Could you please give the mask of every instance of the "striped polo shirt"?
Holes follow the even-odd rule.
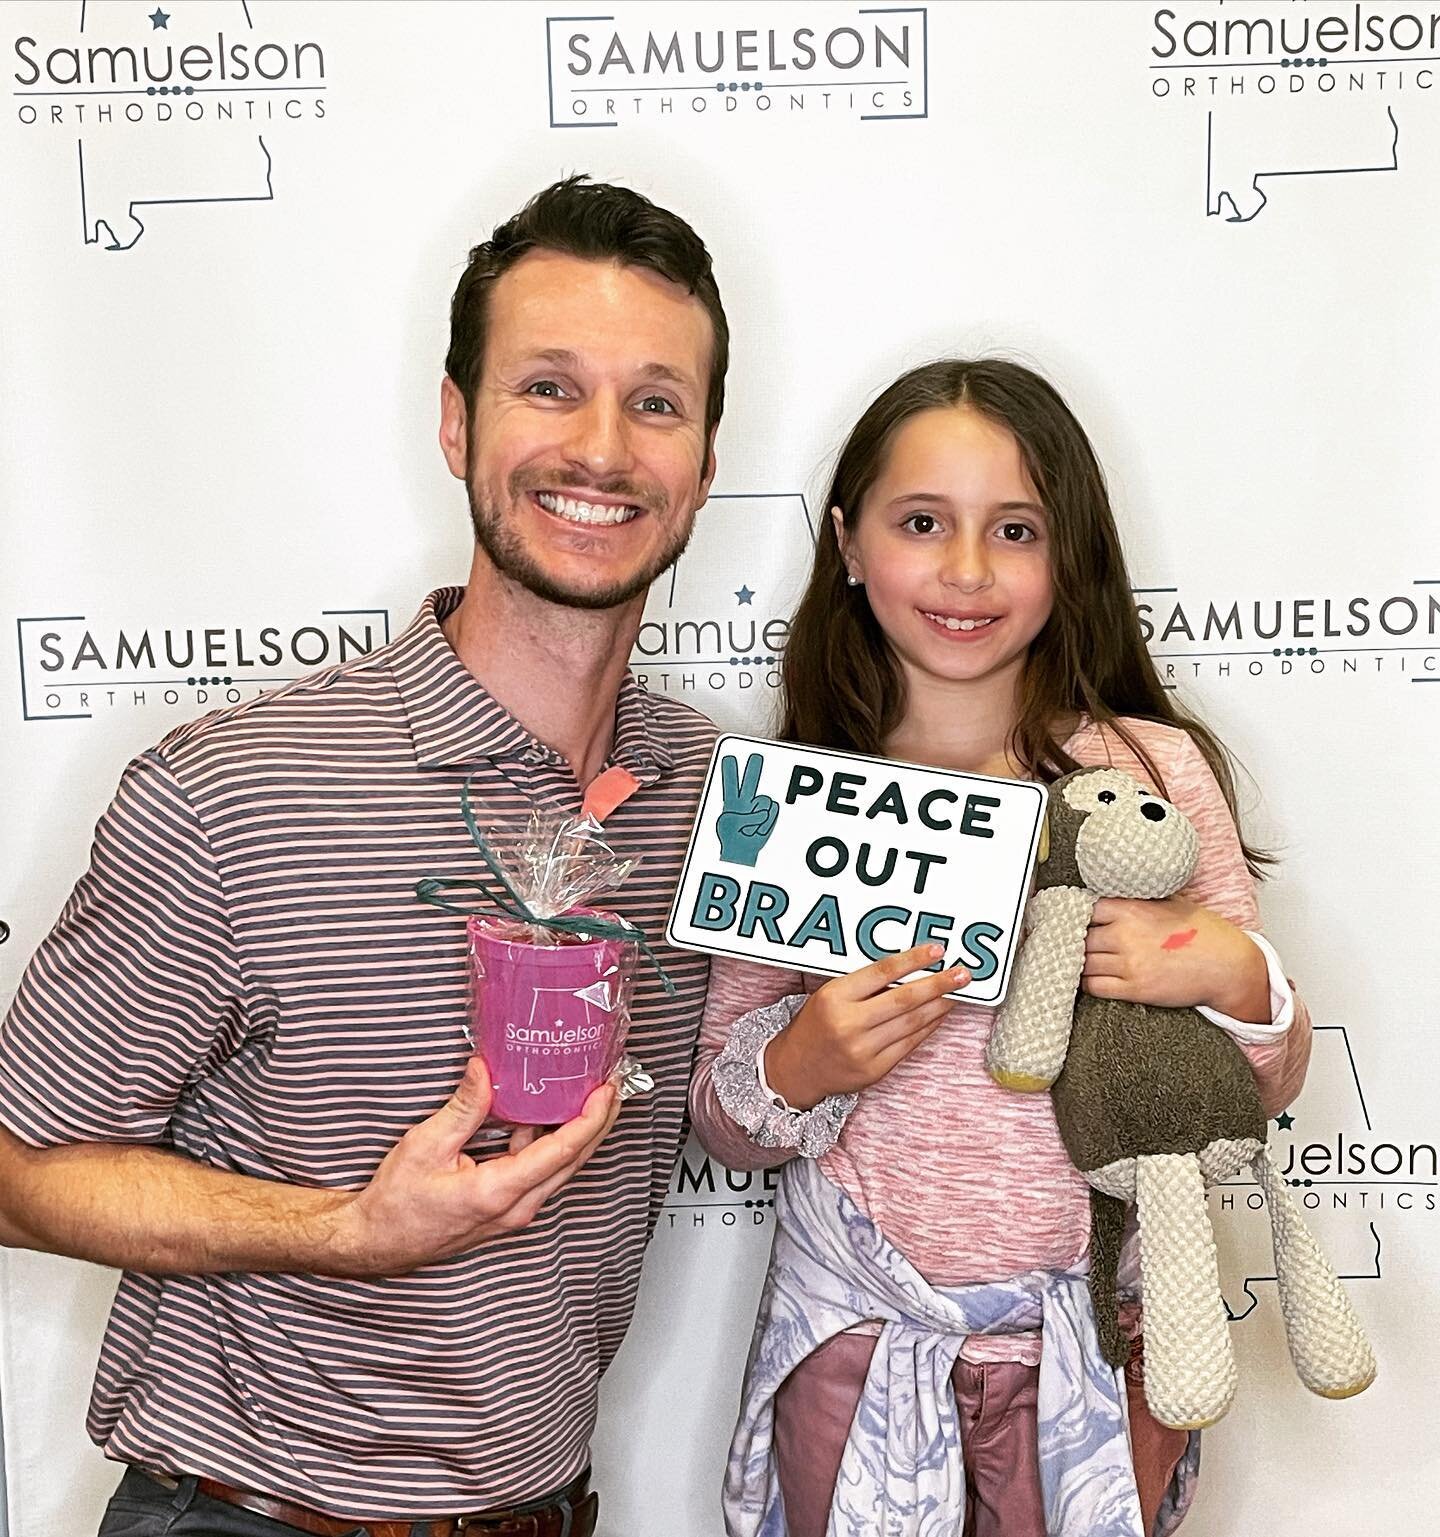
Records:
[[[415,882],[428,875],[473,875],[479,861],[459,814],[460,787],[470,772],[481,824],[520,817],[533,805],[579,813],[582,794],[568,763],[502,708],[461,664],[439,628],[462,591],[433,593],[408,631],[383,649],[185,726],[130,764],[96,832],[91,864],[32,961],[0,1033],[0,1122],[35,1147],[82,1141],[161,1143],[226,1171],[309,1186],[360,1189],[401,1135],[448,1099],[467,1062],[465,920],[418,901]],[[627,1102],[601,1149],[524,1230],[396,1279],[356,1281],[293,1274],[123,1275],[105,1336],[87,1426],[112,1458],[173,1472],[198,1473],[355,1518],[437,1515],[509,1503],[560,1488],[586,1465],[599,1382],[631,1319],[643,1253],[676,1159],[708,962],[660,943],[715,733],[708,719],[627,679],[618,696],[612,760],[640,783],[605,823],[614,849],[642,861],[612,905],[649,935],[678,992],[670,999],[643,962],[635,985],[630,1048],[656,1078],[654,1091]],[[503,1132],[481,1132],[475,1147],[503,1147]]]

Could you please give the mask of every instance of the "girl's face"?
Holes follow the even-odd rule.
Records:
[[[977,682],[1020,673],[1028,648],[1049,617],[1052,605],[1048,520],[1013,433],[967,406],[928,409],[908,419],[894,434],[882,472],[865,497],[855,531],[846,535],[838,509],[831,510],[848,571],[862,581],[873,613],[908,674],[948,682]]]

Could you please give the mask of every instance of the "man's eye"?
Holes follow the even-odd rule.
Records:
[[[1000,531],[1001,537],[1004,541],[1020,543],[1033,541],[1036,537],[1034,530],[1024,523],[1012,522],[1001,526]]]
[[[539,395],[543,398],[564,398],[564,392],[562,388],[556,381],[545,379],[532,383],[528,388],[527,393]]]
[[[921,512],[909,515],[902,523],[902,527],[908,527],[918,534],[927,534],[933,532],[938,525],[933,515]]]
[[[644,398],[639,402],[639,408],[643,413],[652,414],[678,414],[673,403],[664,397],[652,395]]]

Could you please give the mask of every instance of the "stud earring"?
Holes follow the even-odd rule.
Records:
[[[846,575],[847,585],[853,587],[861,585],[860,580],[855,574],[851,573]]]

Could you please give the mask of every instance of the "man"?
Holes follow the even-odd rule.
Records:
[[[466,484],[477,543],[467,589],[433,593],[408,631],[382,650],[179,729],[130,765],[97,831],[92,864],[30,968],[0,1033],[0,1240],[123,1268],[93,1393],[88,1430],[109,1455],[129,1465],[101,1534],[315,1533],[434,1537],[456,1531],[584,1537],[596,1518],[584,1476],[600,1378],[629,1325],[642,1255],[678,1149],[688,1069],[708,969],[702,957],[661,950],[675,998],[644,968],[635,986],[631,1045],[657,1086],[620,1109],[609,1086],[593,1092],[579,1119],[543,1135],[482,1130],[490,1095],[483,1063],[467,1060],[465,921],[417,901],[416,880],[476,869],[458,802],[467,775],[482,821],[510,819],[534,806],[604,815],[612,847],[645,860],[613,905],[654,940],[660,936],[714,735],[703,716],[638,688],[626,667],[650,582],[679,557],[711,483],[728,348],[727,326],[705,248],[686,223],[628,190],[573,179],[550,186],[474,251],[454,296],[439,437],[448,468]]]

